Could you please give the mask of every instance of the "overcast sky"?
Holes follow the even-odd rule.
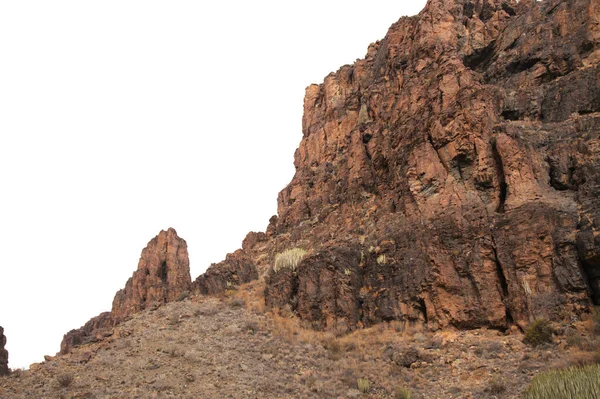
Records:
[[[57,352],[63,334],[111,307],[113,297],[136,269],[142,248],[161,230],[173,226],[188,243],[192,279],[239,247],[248,231],[264,231],[270,217],[276,213],[277,194],[294,176],[293,153],[301,138],[302,102],[306,85],[322,82],[327,74],[365,55],[368,44],[384,37],[389,26],[403,15],[414,15],[422,9],[426,0],[404,1],[226,1],[219,2],[131,0],[73,1],[0,1],[0,322],[8,339],[9,367],[25,367]]]

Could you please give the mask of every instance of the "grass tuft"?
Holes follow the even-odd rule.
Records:
[[[600,365],[594,365],[583,367],[575,367],[559,370],[554,370],[539,374],[533,378],[532,382],[525,392],[523,399],[559,399],[563,398],[578,399],[600,399]]]
[[[285,268],[295,270],[298,264],[307,253],[307,251],[303,249],[299,248],[292,248],[294,249],[289,249],[280,253],[275,256],[275,260],[273,269],[276,273],[280,270]]]
[[[362,393],[368,393],[370,390],[370,381],[364,378],[360,378],[357,380],[357,384],[358,390]]]

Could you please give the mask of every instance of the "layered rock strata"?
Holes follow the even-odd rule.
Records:
[[[8,367],[8,352],[5,348],[6,342],[7,340],[5,334],[4,336],[4,331],[3,327],[0,326],[0,376],[9,374],[10,370]]]
[[[452,326],[462,328],[524,326],[535,316],[557,317],[557,309],[574,315],[587,310],[592,302],[600,302],[600,32],[600,6],[593,0],[502,1],[498,0],[430,0],[418,16],[401,19],[392,26],[384,39],[370,46],[366,57],[327,76],[323,84],[308,86],[304,103],[303,139],[295,155],[296,175],[278,197],[278,218],[270,226],[273,241],[284,236],[288,246],[301,246],[313,252],[293,271],[269,272],[265,302],[274,307],[289,306],[316,328],[350,328],[393,320],[424,324],[434,329]]]

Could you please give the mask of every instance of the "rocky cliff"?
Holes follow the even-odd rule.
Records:
[[[126,317],[157,304],[161,304],[176,300],[182,295],[190,290],[191,284],[187,246],[185,240],[179,238],[175,230],[170,228],[166,231],[162,231],[148,243],[142,252],[137,271],[133,275],[127,282],[125,288],[116,293],[114,300],[111,313],[115,322],[119,322]]]
[[[352,328],[390,320],[424,324],[434,329],[452,326],[462,328],[523,326],[541,313],[553,318],[558,310],[578,315],[600,299],[600,45],[600,4],[593,0],[502,1],[498,0],[430,0],[418,16],[401,19],[390,28],[385,38],[369,47],[366,57],[327,76],[321,85],[308,86],[304,102],[303,139],[295,155],[296,174],[278,198],[278,218],[270,224],[274,246],[281,248],[299,246],[312,252],[292,271],[268,272],[266,303],[278,307],[287,305],[315,328]]]
[[[522,328],[537,316],[552,318],[580,315],[600,300],[600,4],[595,0],[430,0],[420,15],[401,19],[390,28],[385,38],[369,47],[366,57],[327,76],[322,84],[308,86],[304,102],[303,138],[295,154],[296,175],[278,197],[278,215],[272,218],[265,233],[249,233],[240,249],[209,269],[191,285],[185,242],[171,229],[152,240],[142,254],[138,270],[116,296],[111,313],[92,320],[78,332],[89,338],[91,332],[155,304],[172,301],[190,288],[202,294],[216,294],[257,278],[264,278],[266,306],[291,310],[312,328],[344,331],[385,321],[424,325],[431,329],[450,327],[507,329],[515,325]],[[296,268],[272,269],[277,254],[296,247],[308,251]]]
[[[137,269],[126,283],[125,288],[117,292],[114,298],[111,311],[103,313],[93,318],[82,327],[69,332],[63,337],[60,353],[66,354],[74,347],[87,342],[98,340],[104,335],[109,334],[112,327],[134,314],[151,307],[177,300],[188,295],[192,286],[189,268],[189,261],[186,241],[179,237],[172,227],[166,231],[162,231],[148,243],[142,252]]]
[[[5,348],[6,342],[6,336],[4,336],[4,331],[3,327],[0,326],[0,376],[9,374],[8,361],[8,352]]]

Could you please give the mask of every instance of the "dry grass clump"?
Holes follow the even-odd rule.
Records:
[[[368,393],[370,390],[370,383],[368,379],[363,378],[359,378],[357,381],[357,386],[358,390],[362,393]]]
[[[584,367],[573,367],[561,370],[554,370],[539,374],[533,379],[530,385],[525,392],[523,399],[558,399],[562,398],[585,399],[600,399],[600,365],[593,365]]]
[[[496,377],[491,379],[488,382],[488,387],[485,389],[492,394],[497,395],[504,393],[506,390],[506,385],[504,381],[500,378]]]
[[[285,268],[295,270],[298,264],[307,253],[307,251],[303,249],[299,248],[292,248],[284,251],[276,255],[274,264],[273,269],[276,273],[280,270]]]
[[[412,395],[410,390],[404,387],[397,387],[395,390],[394,395],[394,399],[411,399],[411,397]]]

